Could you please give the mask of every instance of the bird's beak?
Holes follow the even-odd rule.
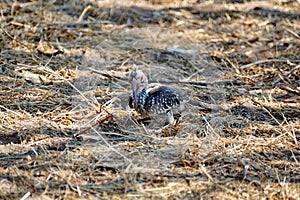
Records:
[[[135,108],[137,104],[136,100],[137,102],[137,91],[138,87],[137,80],[133,78],[130,82],[132,87],[132,91],[134,100],[134,102]]]

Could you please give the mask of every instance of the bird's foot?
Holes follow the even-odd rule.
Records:
[[[175,123],[169,124],[165,126],[160,129],[160,134],[165,137],[172,136],[178,135],[177,134],[179,130],[180,126],[180,124],[176,122]]]

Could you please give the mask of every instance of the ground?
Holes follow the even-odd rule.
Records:
[[[113,1],[8,1],[0,1],[0,79],[1,83],[0,100],[0,199],[7,199],[299,199],[300,193],[300,41],[300,2],[291,0],[281,1],[218,1],[157,0]],[[193,99],[220,105],[224,110],[211,111],[188,105],[175,125],[165,126],[166,115],[152,116],[149,123],[138,124],[141,117],[127,105],[131,90],[126,77],[132,69],[142,69],[151,82],[176,86],[187,92]]]

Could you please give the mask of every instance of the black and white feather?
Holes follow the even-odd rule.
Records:
[[[129,76],[129,81],[132,87],[132,97],[129,103],[136,111],[142,114],[159,114],[166,113],[168,116],[168,120],[171,125],[174,121],[173,113],[183,112],[186,103],[188,103],[210,109],[219,109],[219,107],[217,106],[194,100],[190,99],[186,92],[174,87],[162,86],[160,85],[147,89],[148,84],[148,80],[144,73],[140,70],[133,70]]]

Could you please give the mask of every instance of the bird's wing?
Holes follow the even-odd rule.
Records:
[[[188,95],[184,92],[176,88],[164,86],[158,86],[148,91],[148,95],[146,99],[145,108],[148,112],[157,113],[163,113],[169,110],[177,107],[181,105],[182,104],[184,104],[189,100]]]

